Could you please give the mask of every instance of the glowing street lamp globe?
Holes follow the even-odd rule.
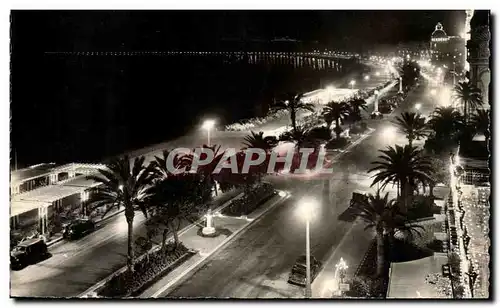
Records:
[[[418,110],[422,109],[421,108],[421,104],[420,103],[416,103],[415,105],[415,109]]]
[[[313,217],[313,215],[318,206],[318,201],[315,199],[311,197],[304,197],[299,201],[298,214],[307,221],[310,221]]]
[[[371,78],[369,77],[371,76],[367,75],[365,77],[364,75],[364,80],[367,81]]]
[[[202,128],[206,130],[211,130],[215,125],[215,121],[213,120],[205,120],[203,123]]]

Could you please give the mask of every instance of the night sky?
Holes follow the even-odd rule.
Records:
[[[220,42],[235,41],[251,42],[257,40],[264,41],[275,38],[286,37],[302,41],[305,46],[316,46],[338,48],[351,51],[366,50],[377,44],[394,44],[407,41],[428,41],[436,23],[441,21],[449,35],[458,35],[463,31],[465,11],[13,11],[11,17],[11,145],[18,153],[18,158],[33,163],[55,159],[72,160],[74,153],[82,153],[82,149],[96,142],[94,137],[106,133],[108,140],[115,140],[116,135],[126,135],[130,140],[132,132],[128,119],[120,109],[133,113],[134,108],[142,104],[140,92],[145,91],[144,97],[150,94],[146,102],[161,101],[155,106],[167,106],[167,97],[154,97],[153,90],[174,85],[175,81],[160,79],[165,77],[177,78],[174,73],[170,77],[168,70],[162,71],[160,78],[149,84],[150,90],[139,88],[138,74],[149,74],[152,69],[133,70],[125,64],[114,64],[102,59],[102,73],[98,61],[68,59],[67,69],[45,53],[57,51],[150,51],[185,50],[223,50],[225,45]],[[173,129],[167,125],[178,126],[175,120],[163,122],[165,132]],[[198,70],[187,67],[185,76]],[[110,141],[100,140],[105,145],[110,145]],[[123,140],[123,148],[127,147],[127,140]],[[131,89],[135,91],[136,96],[131,96]],[[99,116],[110,123],[102,122]],[[65,149],[70,142],[72,148]]]
[[[442,22],[449,35],[457,35],[462,31],[465,15],[464,11],[375,11],[370,11],[51,11],[22,12],[18,16],[14,11],[12,33],[14,39],[18,39],[34,48],[41,48],[47,51],[127,50],[163,50],[177,48],[214,47],[221,38],[266,39],[277,37],[288,37],[304,41],[316,41],[333,46],[346,41],[350,46],[358,44],[393,44],[403,41],[414,41],[427,40],[437,22]]]

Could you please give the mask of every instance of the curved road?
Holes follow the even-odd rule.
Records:
[[[291,191],[292,197],[268,213],[241,235],[210,257],[203,267],[186,277],[184,282],[172,290],[167,290],[159,296],[167,297],[276,298],[304,297],[304,289],[287,283],[289,272],[296,258],[305,253],[305,222],[301,219],[298,207],[298,200],[306,195],[322,200],[311,223],[311,253],[324,264],[348,233],[349,255],[344,255],[345,259],[361,260],[368,247],[369,238],[361,227],[355,228],[354,224],[337,220],[337,216],[346,209],[354,190],[375,191],[370,187],[371,181],[365,174],[370,167],[370,162],[377,159],[378,150],[390,145],[407,143],[406,138],[399,133],[392,137],[383,135],[384,128],[390,125],[387,120],[403,111],[411,109],[417,101],[423,104],[421,111],[425,114],[433,109],[432,101],[426,99],[426,90],[422,86],[408,98],[405,104],[384,120],[379,122],[372,122],[370,126],[377,129],[372,135],[344,154],[334,166],[334,172],[330,180],[331,194],[329,199],[324,197],[323,180],[292,179],[278,178],[270,179],[278,188]],[[313,282],[313,288],[323,288],[328,282],[328,278]],[[395,196],[395,190],[389,188],[391,194]],[[350,263],[352,269],[358,265]]]
[[[63,241],[48,248],[53,256],[44,261],[26,268],[19,271],[11,271],[11,296],[18,297],[69,297],[78,295],[125,264],[127,247],[126,242],[127,232],[125,219],[122,214],[111,218],[95,232],[78,241],[71,242]],[[276,214],[271,214],[263,220],[269,223],[258,229],[263,234],[257,237],[253,231],[243,237],[256,237],[252,245],[263,248],[276,247],[269,250],[272,255],[281,253],[280,247],[275,244],[281,241],[282,237],[292,234],[298,240],[302,238],[300,231],[295,228],[290,221],[289,225],[276,219]],[[192,146],[205,143],[206,135],[202,132],[197,132],[163,144],[130,153],[132,157],[136,155],[145,155],[148,160],[161,153],[159,149]],[[230,147],[240,148],[243,137],[249,132],[216,132],[211,140],[215,144],[223,144],[225,148]],[[137,213],[135,218],[134,237],[145,234],[144,219],[141,213]],[[307,184],[300,182],[280,183],[277,179],[276,184],[307,190],[312,183]],[[371,87],[385,82],[387,78],[382,76],[361,85]],[[343,204],[350,193],[346,191],[338,193],[335,197],[338,204]],[[293,259],[303,245],[289,252],[286,257]],[[332,227],[340,228],[335,232],[341,234],[346,226],[339,226],[332,220]],[[279,207],[279,211],[290,211],[294,204],[290,204]],[[318,229],[322,224],[312,227],[313,234],[320,234]],[[341,191],[342,185],[334,184],[335,190]],[[257,273],[261,270],[255,272],[255,267],[247,266],[248,270]],[[290,213],[284,213],[277,216],[289,217]],[[269,271],[276,266],[270,267],[269,260],[266,265]],[[325,249],[321,244],[318,254]],[[288,245],[289,241],[283,241],[283,245]],[[329,229],[321,234],[329,234]],[[250,262],[244,258],[242,262]]]

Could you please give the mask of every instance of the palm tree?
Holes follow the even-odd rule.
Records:
[[[406,135],[408,142],[409,146],[411,147],[414,140],[419,140],[427,135],[426,127],[425,118],[420,115],[416,113],[410,112],[404,112],[399,116],[395,118],[395,123],[399,128],[400,132]]]
[[[311,130],[307,129],[303,126],[298,126],[295,130],[289,131],[284,133],[280,135],[280,141],[295,142],[295,147],[298,148],[308,147],[311,148],[316,148],[320,145],[320,140],[319,140],[310,134]]]
[[[371,186],[380,183],[382,188],[391,183],[398,185],[398,198],[400,195],[403,199],[403,205],[405,210],[407,209],[408,199],[413,193],[413,186],[416,183],[428,183],[431,179],[432,169],[432,165],[429,159],[422,155],[422,151],[408,145],[402,147],[397,144],[394,148],[389,146],[386,150],[379,150],[383,155],[378,156],[379,160],[371,163],[376,166],[368,170],[369,173],[375,171],[374,179]]]
[[[311,111],[309,112],[314,112],[314,104],[302,102],[303,94],[288,93],[287,99],[274,105],[274,109],[282,109],[290,111],[290,117],[292,124],[293,130],[296,130],[297,126],[296,119],[297,112],[300,110]]]
[[[105,206],[107,207],[103,215],[104,216],[114,207],[119,207],[124,206],[125,210],[124,212],[128,226],[128,242],[127,265],[129,271],[133,271],[134,256],[133,243],[133,222],[136,210],[140,210],[147,218],[146,204],[145,199],[146,195],[145,191],[152,182],[151,171],[144,165],[145,157],[136,157],[131,168],[129,156],[125,156],[108,163],[104,169],[100,169],[98,175],[93,175],[86,177],[101,184],[89,203],[94,208]]]
[[[336,125],[335,129],[336,137],[338,140],[342,131],[340,126],[349,115],[350,111],[350,107],[347,103],[343,102],[339,102],[331,101],[324,107],[323,111],[323,115],[325,119],[331,119],[331,122],[335,121]]]
[[[466,124],[469,120],[469,114],[472,109],[476,109],[482,105],[481,91],[475,86],[470,82],[459,82],[454,89],[454,93],[453,98],[457,101],[463,106],[464,117],[464,121]]]
[[[199,174],[193,173],[184,173],[176,175],[170,174],[166,177],[162,176],[155,178],[155,184],[147,189],[145,201],[149,204],[148,208],[151,218],[147,224],[155,229],[162,229],[162,251],[166,252],[166,241],[169,230],[174,235],[174,249],[178,247],[179,242],[178,231],[183,220],[194,223],[201,217],[201,213],[205,210],[204,206],[206,202],[210,200],[210,189],[205,184],[204,180]],[[163,174],[163,170],[158,170],[157,175]],[[161,168],[157,165],[155,169]]]
[[[400,67],[399,72],[399,74],[402,78],[403,84],[406,89],[407,89],[414,85],[416,82],[420,74],[420,66],[413,62],[408,62]]]
[[[483,134],[487,140],[489,139],[490,135],[489,130],[490,132],[490,126],[489,128],[490,120],[490,115],[488,110],[482,109],[478,109],[476,114],[473,116],[472,120],[472,124],[475,129],[477,133]]]
[[[428,123],[428,127],[434,132],[435,136],[438,140],[449,139],[447,140],[454,139],[458,136],[458,133],[463,125],[462,119],[460,114],[455,108],[451,107],[439,107],[435,109]]]
[[[248,148],[255,148],[262,149],[267,153],[271,151],[278,143],[278,141],[276,137],[272,136],[268,136],[264,137],[262,131],[258,133],[251,131],[251,135],[246,136],[244,139],[244,146]]]
[[[369,194],[367,198],[353,204],[354,213],[366,223],[365,230],[370,229],[375,229],[377,244],[377,277],[383,274],[385,262],[384,250],[385,235],[388,235],[390,242],[395,234],[398,230],[400,232],[411,233],[422,227],[408,224],[406,218],[397,205],[396,199],[388,200],[388,192],[382,198],[378,189],[376,195]]]
[[[349,109],[348,119],[353,123],[355,123],[362,120],[363,119],[361,113],[362,110],[366,111],[367,109],[367,105],[365,100],[360,98],[355,97],[347,102]]]

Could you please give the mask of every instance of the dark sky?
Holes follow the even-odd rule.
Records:
[[[391,44],[403,41],[427,40],[437,22],[442,22],[448,34],[458,34],[463,27],[465,11],[375,11],[370,11],[32,11],[13,12],[13,36],[49,51],[125,50],[164,50],[172,48],[192,48],[197,45],[208,49],[223,38],[255,38],[290,37],[305,41],[318,41],[326,45],[338,44],[354,46],[360,44],[370,45],[379,43]]]
[[[463,30],[464,12],[436,11],[13,11],[11,17],[11,76],[12,146],[17,150],[19,159],[27,158],[36,163],[46,159],[56,159],[53,154],[63,153],[63,146],[72,143],[75,152],[86,147],[79,125],[94,127],[86,114],[94,115],[86,103],[92,105],[104,104],[96,110],[114,110],[114,105],[127,95],[114,88],[116,83],[125,88],[138,85],[120,81],[120,77],[132,78],[120,69],[112,70],[112,74],[97,75],[108,87],[105,95],[92,89],[100,87],[91,75],[86,75],[80,71],[92,70],[86,66],[95,62],[68,55],[67,73],[64,64],[55,67],[54,57],[45,53],[53,51],[124,51],[209,50],[220,50],[230,45],[220,43],[223,39],[265,40],[277,37],[288,37],[307,42],[319,41],[319,45],[337,47],[353,51],[361,47],[368,48],[374,44],[393,44],[403,41],[428,40],[437,22],[442,22],[448,34],[458,34]],[[266,50],[269,44],[239,45],[252,47],[258,45]],[[120,59],[110,57],[106,67]],[[98,98],[90,98],[82,94],[87,91]],[[113,131],[109,136],[120,135]],[[37,149],[44,150],[44,157]],[[101,71],[93,68],[93,74]]]

